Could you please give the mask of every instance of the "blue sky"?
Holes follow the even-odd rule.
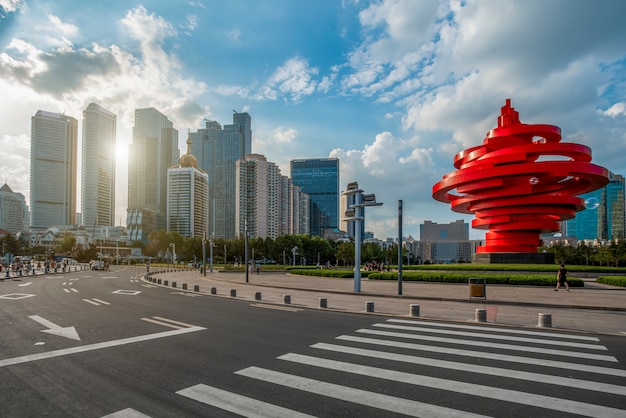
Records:
[[[403,234],[418,237],[419,224],[425,220],[443,223],[461,219],[470,221],[473,216],[457,214],[431,197],[432,186],[453,168],[453,156],[461,150],[481,144],[487,131],[496,126],[500,108],[509,97],[524,123],[549,123],[561,127],[564,141],[582,143],[593,148],[593,162],[620,174],[626,174],[626,34],[624,1],[554,0],[469,1],[359,0],[178,1],[108,2],[0,0],[0,173],[12,189],[29,197],[30,118],[39,110],[63,112],[80,120],[84,109],[93,100],[118,115],[117,220],[124,222],[127,197],[127,150],[132,138],[134,108],[155,107],[169,117],[180,134],[179,147],[183,150],[187,130],[201,129],[204,117],[230,124],[233,110],[249,112],[252,116],[253,152],[265,155],[288,176],[290,159],[336,157],[341,160],[341,187],[356,180],[366,193],[375,193],[384,206],[367,210],[365,227],[379,238],[397,237],[397,201],[403,199]],[[480,239],[485,232],[472,230],[471,237]]]

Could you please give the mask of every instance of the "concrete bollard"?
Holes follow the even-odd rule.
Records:
[[[236,289],[230,289],[230,296],[232,297],[236,297]]]
[[[194,285],[194,292],[199,292],[200,290],[200,286],[198,285]]]
[[[162,284],[162,279],[157,279],[157,284],[160,284],[158,285]]]
[[[262,298],[261,292],[255,292],[254,299],[257,300],[261,300]]]
[[[552,319],[551,314],[547,313],[539,313],[538,316],[538,327],[542,327],[551,328],[552,326]]]
[[[367,301],[365,302],[366,308],[366,312],[374,312],[374,302],[372,301]]]
[[[327,299],[325,298],[319,298],[319,308],[327,308]]]
[[[187,290],[188,287],[187,283],[183,283],[182,286],[182,288],[183,290]]]
[[[291,304],[291,296],[286,294],[284,295],[283,296],[283,303],[286,304]]]
[[[418,304],[410,304],[410,316],[415,316],[419,317],[420,315],[420,305]]]
[[[211,287],[210,289],[210,293],[214,295],[217,294],[217,288],[215,287]]]
[[[475,309],[475,319],[473,319],[477,322],[486,322],[486,320],[487,314],[485,309]]]
[[[172,287],[175,288],[177,287],[177,282],[173,281],[172,283]]]
[[[169,282],[168,280],[164,280],[163,284],[166,286],[168,286]]]

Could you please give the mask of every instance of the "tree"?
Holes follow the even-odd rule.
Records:
[[[341,260],[344,266],[347,264],[349,265],[353,265],[355,261],[355,252],[354,243],[342,242],[337,247],[336,251],[335,256],[338,262]]]

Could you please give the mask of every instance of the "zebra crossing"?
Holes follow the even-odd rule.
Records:
[[[234,372],[240,383],[232,390],[207,381],[179,390],[175,394],[210,407],[247,417],[374,416],[387,416],[391,414],[426,417],[519,416],[559,416],[626,417],[626,369],[597,337],[556,331],[514,329],[474,325],[453,324],[409,319],[389,319],[338,337],[330,341],[322,341],[278,357],[268,366],[253,365]],[[273,394],[262,399],[259,394],[268,390]],[[309,399],[298,404],[294,407],[293,399]]]

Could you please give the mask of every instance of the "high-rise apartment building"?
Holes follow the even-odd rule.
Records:
[[[129,239],[133,241],[140,240],[146,242],[149,233],[159,229],[166,229],[167,193],[167,169],[178,162],[180,154],[178,147],[178,131],[174,129],[171,121],[164,115],[153,108],[135,109],[135,125],[133,129],[133,141],[129,146],[129,171],[127,224]]]
[[[235,112],[233,116],[233,124],[222,127],[217,121],[206,121],[205,128],[191,134],[192,145],[191,150],[198,160],[198,166],[209,175],[209,202],[208,229],[209,234],[217,238],[234,238],[238,232],[236,225],[236,165],[238,160],[251,153],[251,116],[247,113],[239,113]]]
[[[310,199],[309,195],[303,192],[299,186],[294,185],[291,179],[287,176],[281,175],[280,188],[281,192],[279,202],[280,200],[281,221],[279,227],[279,235],[287,235],[310,234],[310,218],[309,214],[310,204]]]
[[[310,199],[309,221],[310,227],[310,234],[324,237],[324,231],[328,229],[334,230],[339,228],[339,160],[336,158],[323,158],[321,159],[300,159],[291,161],[291,177],[293,184],[299,186],[303,192],[309,195]]]
[[[605,187],[579,196],[585,200],[586,208],[577,213],[573,219],[566,221],[566,235],[575,237],[579,240],[605,240],[624,239],[626,230],[625,201],[625,181],[623,176],[618,174],[610,173],[609,182]]]
[[[471,260],[474,253],[474,246],[469,240],[469,224],[462,220],[458,220],[447,224],[439,224],[427,220],[420,224],[420,240],[414,243],[412,247],[418,257],[424,262],[442,263],[446,262],[462,260]]]
[[[116,154],[116,115],[95,103],[90,103],[83,112],[82,147],[82,161],[81,182],[82,224],[87,227],[104,226],[113,226],[115,215],[115,184]]]
[[[0,228],[14,234],[28,229],[28,208],[26,204],[24,195],[20,193],[16,193],[5,183],[0,189]]]
[[[75,118],[60,114],[40,110],[31,119],[30,181],[30,201],[31,219],[30,226],[32,230],[44,230],[54,225],[75,225],[77,192],[77,147],[78,123]]]
[[[246,229],[249,237],[274,238],[286,234],[295,234],[308,233],[307,223],[308,210],[308,196],[301,192],[299,187],[293,185],[288,177],[282,175],[278,166],[272,162],[268,162],[265,156],[258,154],[247,154],[244,159],[237,161],[236,208],[237,206],[236,225],[238,236],[244,236]]]
[[[168,169],[167,174],[167,231],[174,231],[186,237],[201,237],[207,233],[208,209],[208,175],[197,167],[197,160],[191,153],[191,140],[187,139],[187,153],[181,156],[179,164]]]

